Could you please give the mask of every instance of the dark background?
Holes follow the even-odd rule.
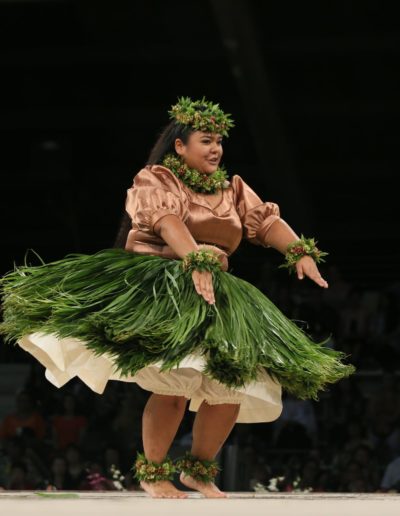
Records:
[[[276,251],[258,248],[245,242],[230,260],[234,273],[258,284],[290,316],[308,320],[316,335],[334,334],[337,347],[352,353],[366,397],[380,389],[388,373],[396,379],[384,388],[397,389],[398,373],[399,239],[397,210],[398,194],[393,182],[398,171],[399,79],[400,33],[392,2],[365,1],[361,2],[270,2],[253,0],[161,1],[4,1],[0,2],[1,217],[2,223],[0,265],[2,273],[23,262],[26,249],[33,249],[46,261],[58,259],[71,252],[89,253],[112,246],[124,208],[126,190],[144,163],[156,138],[168,120],[167,111],[179,96],[207,97],[232,114],[236,124],[225,144],[225,165],[230,175],[240,174],[264,200],[279,203],[282,217],[299,233],[315,237],[330,256],[320,269],[332,288],[344,285],[336,298],[322,300],[317,287],[288,277],[286,272],[276,269],[282,258]],[[34,363],[24,352],[2,348],[3,364]],[[345,315],[364,310],[358,330]],[[376,322],[372,308],[377,308],[385,321],[381,329],[370,330]],[[363,345],[374,330],[379,343]],[[321,441],[329,448],[329,431]],[[55,398],[61,395],[48,385]],[[72,382],[71,391],[82,388]],[[385,456],[380,473],[389,459]]]

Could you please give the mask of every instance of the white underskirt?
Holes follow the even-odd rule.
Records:
[[[32,333],[21,338],[18,343],[23,349],[31,354],[46,368],[45,376],[53,385],[60,388],[73,378],[78,377],[91,389],[98,394],[102,394],[109,380],[116,380],[143,384],[142,380],[148,372],[153,379],[158,376],[154,374],[159,368],[160,362],[142,369],[132,376],[122,376],[116,369],[111,357],[107,354],[96,356],[94,352],[85,347],[84,343],[78,339],[70,338],[60,339],[54,335],[46,335],[39,333]],[[242,393],[240,404],[240,411],[236,422],[240,423],[270,422],[278,418],[282,411],[281,390],[280,384],[272,379],[264,369],[260,368],[259,376],[256,381],[251,382],[242,387],[232,390],[236,393]],[[198,379],[205,366],[205,357],[193,354],[186,357],[173,369],[174,375],[171,375],[171,381],[176,383],[176,377],[179,369],[184,369],[185,381],[190,383],[190,377]],[[197,411],[200,405],[205,398],[200,391],[191,392],[189,410]],[[146,389],[162,394],[155,381],[154,386],[146,384]],[[166,373],[162,373],[165,382]]]

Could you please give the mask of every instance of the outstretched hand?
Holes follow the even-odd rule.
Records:
[[[297,275],[300,280],[304,278],[304,275],[308,277],[320,286],[324,288],[328,288],[328,284],[326,280],[322,278],[322,277],[314,260],[311,256],[306,255],[297,261],[296,265],[296,269]]]

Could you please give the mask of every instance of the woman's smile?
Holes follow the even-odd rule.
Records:
[[[211,133],[207,133],[200,131],[194,131],[189,137],[187,143],[185,144],[180,140],[175,141],[176,151],[183,159],[188,166],[197,170],[203,173],[212,174],[217,170],[223,154],[222,141],[222,136],[219,134]]]

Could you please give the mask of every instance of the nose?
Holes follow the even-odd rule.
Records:
[[[219,145],[216,141],[212,142],[211,151],[216,154],[218,154],[220,149]]]

